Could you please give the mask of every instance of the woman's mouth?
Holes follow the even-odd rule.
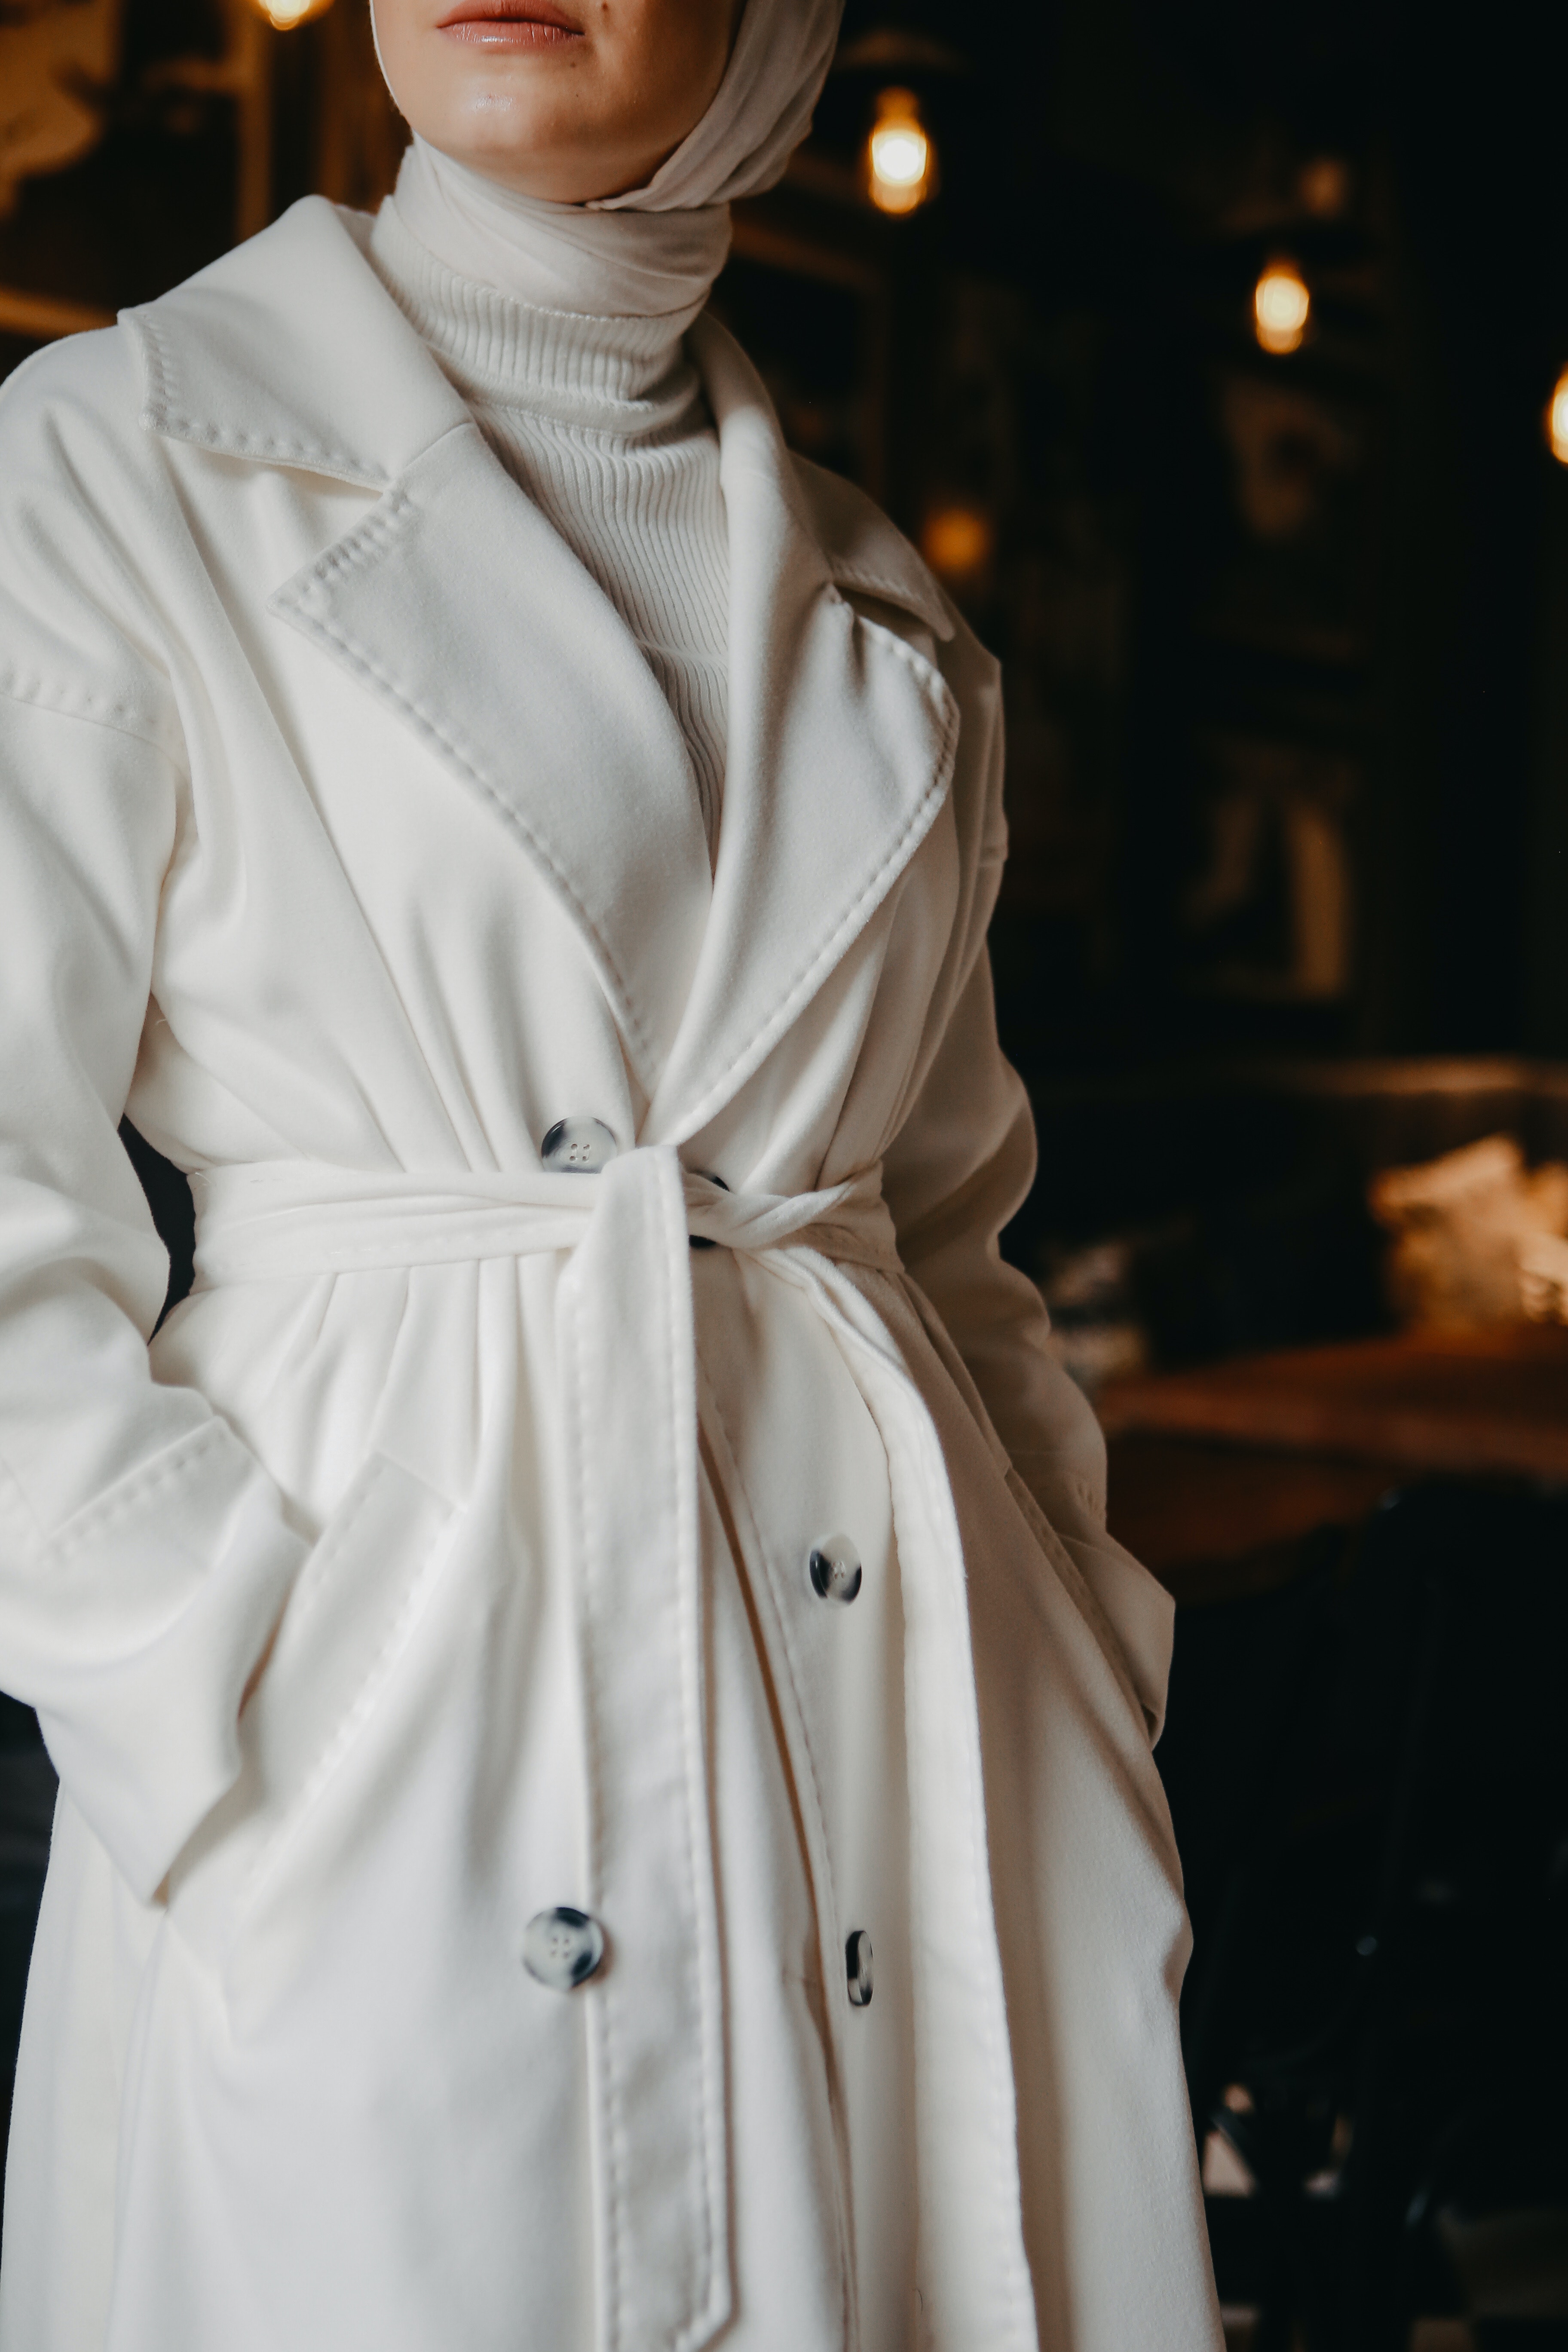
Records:
[[[582,26],[550,0],[459,0],[438,23],[437,28],[455,39],[475,46],[512,49],[560,49],[579,44],[584,37]]]

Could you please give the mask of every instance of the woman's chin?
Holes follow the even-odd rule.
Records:
[[[627,152],[613,128],[593,121],[592,92],[582,88],[584,77],[574,74],[569,82],[541,79],[541,66],[531,56],[488,49],[468,49],[469,88],[454,92],[451,104],[437,109],[426,104],[416,126],[428,143],[458,163],[518,194],[561,205],[581,205],[640,184],[659,159]]]

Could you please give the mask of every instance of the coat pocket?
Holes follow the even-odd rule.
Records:
[[[1047,1518],[1034,1495],[1015,1469],[1007,1473],[1007,1486],[1039,1549],[1092,1632],[1142,1735],[1152,1748],[1163,1724],[1173,1633],[1174,1604],[1156,1579],[1107,1534],[1091,1542],[1060,1535]]]
[[[201,1959],[226,1976],[248,1921],[282,1871],[288,1853],[344,1764],[394,1675],[445,1569],[457,1507],[412,1473],[374,1453],[361,1468],[305,1562],[282,1613],[270,1656],[239,1722],[241,1769],[237,1782],[196,1832],[170,1874],[170,1923]]]

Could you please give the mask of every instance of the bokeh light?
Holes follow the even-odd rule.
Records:
[[[1294,262],[1274,260],[1264,269],[1254,289],[1253,306],[1256,336],[1263,350],[1282,356],[1299,349],[1304,339],[1310,313],[1310,294]]]

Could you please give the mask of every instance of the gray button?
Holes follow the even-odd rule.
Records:
[[[612,1131],[602,1122],[593,1118],[568,1118],[554,1124],[544,1136],[540,1150],[543,1167],[557,1172],[597,1172],[617,1155],[619,1147]]]
[[[864,1930],[853,1930],[847,1939],[846,1952],[848,1996],[851,2005],[863,2008],[870,2004],[873,1993],[872,1947],[868,1933]]]
[[[813,1589],[820,1598],[847,1604],[855,1600],[862,1586],[862,1569],[858,1552],[849,1538],[841,1535],[828,1538],[810,1551],[807,1569]]]
[[[715,1241],[710,1237],[695,1234],[689,1235],[690,1248],[694,1250],[707,1250],[717,1246]],[[727,1192],[731,1190],[722,1179],[707,1171],[698,1171],[704,1175],[706,1180],[719,1189]]]
[[[592,1916],[569,1906],[558,1906],[536,1914],[529,1922],[523,1936],[522,1958],[528,1972],[545,1988],[563,1993],[571,1992],[593,1976],[601,1965],[605,1949],[603,1930]]]

